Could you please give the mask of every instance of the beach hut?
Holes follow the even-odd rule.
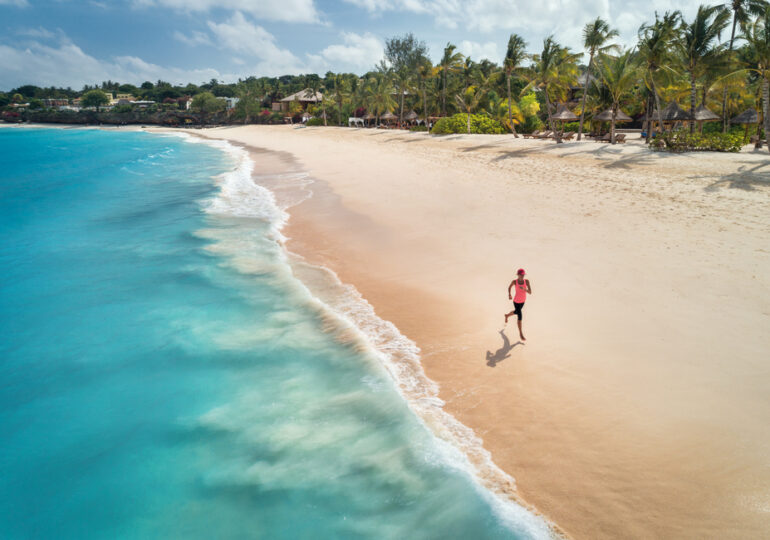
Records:
[[[398,117],[394,114],[389,111],[379,117],[381,121],[385,121],[387,124],[391,124],[396,121]]]
[[[719,116],[708,109],[702,104],[696,108],[694,112],[693,117],[695,121],[698,125],[699,132],[702,132],[703,124],[704,122],[717,121],[721,119]]]
[[[417,113],[413,110],[411,110],[404,118],[408,123],[413,124],[416,122],[420,122]]]
[[[301,119],[303,123],[306,123],[312,117],[309,112],[306,111],[301,115]]]
[[[592,123],[593,121],[602,122],[612,122],[612,117],[613,113],[612,108],[608,108],[602,112],[592,118]],[[615,124],[622,123],[632,121],[632,118],[618,108],[615,114]],[[623,142],[624,138],[620,141]]]
[[[363,118],[367,126],[371,125],[371,121],[376,120],[376,116],[375,115],[371,113],[367,113]]]
[[[745,144],[748,137],[748,128],[750,124],[759,124],[759,115],[755,108],[749,108],[740,114],[730,120],[730,123],[741,124],[745,124],[745,132],[744,139],[743,143]]]
[[[593,121],[603,121],[611,122],[612,118],[612,109],[610,108],[597,115],[593,117]],[[622,111],[623,110],[618,109],[616,113],[616,117],[615,119],[616,123],[620,123],[632,121],[632,118]]]
[[[571,122],[576,121],[580,118],[573,113],[563,104],[558,104],[556,112],[551,116],[552,120],[561,122],[561,133],[564,129],[564,122]]]
[[[661,114],[664,125],[668,124],[672,126],[672,130],[680,121],[683,125],[693,121],[692,115],[688,112],[684,110],[673,100],[669,105],[662,110]]]

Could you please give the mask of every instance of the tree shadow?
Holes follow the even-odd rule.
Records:
[[[757,187],[764,188],[770,187],[770,169],[762,171],[762,169],[770,166],[770,162],[766,161],[757,164],[750,162],[740,167],[736,172],[721,176],[718,180],[704,188],[706,192],[713,192],[717,191],[722,187],[727,187],[733,189],[739,189],[747,191],[755,191]],[[703,178],[701,176],[695,178]],[[754,165],[753,167],[747,165]]]
[[[503,329],[499,331],[499,332],[503,340],[503,346],[494,352],[488,351],[486,353],[486,362],[489,367],[496,367],[497,364],[512,355],[509,354],[512,349],[518,345],[523,345],[523,342],[519,341],[515,343],[511,344]]]

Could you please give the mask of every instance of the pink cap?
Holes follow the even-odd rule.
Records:
[[[519,268],[517,272],[517,275],[525,275],[525,270],[523,268]]]

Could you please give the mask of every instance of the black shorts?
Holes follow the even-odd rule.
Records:
[[[522,320],[522,309],[524,305],[524,302],[520,303],[516,302],[514,302],[514,314],[516,314],[518,318],[518,320]]]

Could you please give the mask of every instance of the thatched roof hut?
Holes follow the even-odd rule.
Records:
[[[556,114],[552,115],[552,119],[564,122],[568,122],[577,121],[578,117],[573,113],[563,104],[558,104]]]
[[[753,108],[749,108],[740,114],[736,116],[730,120],[731,123],[742,124],[755,124],[759,122],[759,116],[757,111]]]
[[[720,120],[720,116],[719,116],[705,107],[702,103],[701,105],[696,108],[693,115],[695,120],[699,122]]]
[[[307,88],[300,91],[285,97],[279,101],[284,102],[289,102],[293,101],[306,102],[310,102],[314,103],[319,102],[323,100],[323,95],[319,92],[314,92],[310,89]]]
[[[612,109],[610,108],[593,117],[593,120],[600,121],[612,121]],[[632,118],[622,111],[623,110],[618,109],[616,113],[616,122],[625,122],[632,121]]]
[[[404,118],[406,119],[404,120],[412,121],[417,119],[418,117],[417,113],[413,110],[411,110]]]
[[[390,112],[386,112],[386,113],[380,116],[380,119],[389,121],[397,119],[396,115]]]
[[[665,122],[692,121],[693,119],[689,112],[684,110],[673,100],[670,104],[661,111],[662,120]],[[655,114],[652,119],[656,118]]]
[[[376,119],[376,117],[375,115],[371,113],[367,113],[363,118],[365,120],[371,120]]]

